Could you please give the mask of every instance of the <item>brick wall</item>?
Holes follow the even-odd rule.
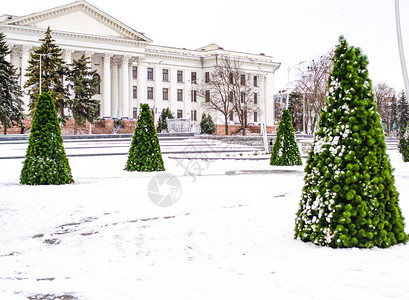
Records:
[[[228,125],[228,133],[229,135],[236,134],[241,134],[241,126],[239,125]],[[260,133],[260,126],[248,126],[246,129],[246,134],[249,133]],[[221,135],[225,135],[225,126],[223,125],[215,125],[217,130],[214,134]],[[275,134],[275,127],[273,126],[268,126],[266,127],[268,135],[269,134]]]

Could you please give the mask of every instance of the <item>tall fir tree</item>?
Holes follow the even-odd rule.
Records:
[[[41,94],[36,104],[35,110],[32,122],[31,133],[28,142],[28,146],[24,163],[23,168],[21,172],[20,179],[21,184],[30,185],[58,185],[72,183],[73,180],[69,163],[64,150],[60,127],[51,92],[47,92]]]
[[[336,48],[333,60],[334,66],[328,82],[329,94],[326,101],[326,106],[322,111],[318,130],[315,135],[308,159],[306,169],[305,183],[296,220],[295,237],[307,242],[312,242],[318,245],[334,247],[357,247],[364,248],[379,247],[384,248],[400,243],[407,243],[408,237],[404,230],[404,221],[399,204],[399,196],[394,185],[394,179],[390,162],[386,152],[384,137],[372,90],[372,84],[368,76],[367,66],[368,61],[359,48],[349,46],[344,38],[340,37],[339,44]]]
[[[10,62],[6,60],[6,56],[10,54],[11,52],[5,40],[5,35],[0,31],[0,121],[4,127],[4,134],[7,134],[7,128],[16,125],[21,124],[21,122],[24,118],[23,109],[22,92],[18,82],[18,76],[16,72],[17,71]]]
[[[95,76],[96,70],[92,71],[90,65],[90,58],[84,55],[78,60],[74,59],[69,69],[67,79],[69,82],[69,89],[73,91],[73,97],[67,101],[68,106],[71,111],[75,121],[74,130],[74,134],[77,134],[77,129],[79,125],[83,125],[87,121],[92,123],[99,118],[99,101],[92,98],[97,92],[100,82],[99,78]]]
[[[125,168],[128,171],[142,171],[146,172],[155,171],[163,171],[165,170],[160,148],[159,142],[155,128],[151,111],[148,104],[140,104],[140,111],[134,133],[130,149],[129,150],[128,159]]]
[[[27,70],[22,70],[22,72],[26,71],[27,80],[24,87],[28,89],[28,93],[30,98],[29,107],[32,115],[34,112],[35,105],[39,97],[40,65],[41,60],[41,92],[51,92],[54,100],[57,111],[63,111],[69,96],[67,89],[63,84],[63,78],[66,74],[67,68],[62,58],[62,49],[56,45],[55,40],[52,38],[49,26],[45,33],[44,39],[40,39],[42,43],[39,48],[35,49],[33,54],[31,54]]]
[[[405,131],[406,126],[409,121],[409,106],[408,101],[406,95],[404,91],[402,91],[399,96],[398,101],[398,127],[399,137],[401,137]]]
[[[167,119],[173,119],[174,117],[169,108],[164,108],[161,113],[158,120],[158,125],[157,130],[159,133],[163,131],[161,130],[167,130]]]
[[[270,160],[270,165],[289,166],[302,164],[301,158],[298,146],[295,140],[294,129],[292,123],[292,119],[289,110],[285,109],[283,111],[281,119],[277,133]]]

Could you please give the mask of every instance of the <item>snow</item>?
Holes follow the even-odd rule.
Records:
[[[180,199],[173,207],[158,207],[149,200],[147,188],[151,179],[162,172],[144,173],[123,171],[127,156],[122,155],[69,158],[75,184],[60,186],[23,186],[18,183],[23,159],[0,159],[0,299],[62,299],[63,294],[70,299],[105,300],[110,299],[409,299],[409,267],[409,245],[400,245],[385,249],[335,249],[320,247],[294,239],[295,215],[299,207],[304,175],[303,166],[284,167],[270,166],[268,158],[261,160],[195,160],[197,169],[191,166],[188,159],[173,159],[170,154],[164,156],[165,170],[180,179],[182,191]],[[396,150],[389,150],[403,215],[409,218],[409,188],[408,163],[403,163],[401,156]],[[12,146],[0,145],[7,153]],[[78,149],[66,149],[67,153],[77,153]]]

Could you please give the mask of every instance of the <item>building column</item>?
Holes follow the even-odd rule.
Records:
[[[118,67],[118,61],[114,60],[111,65],[111,112],[112,116],[110,117],[118,118],[119,116],[119,107],[118,103],[119,89]]]
[[[192,84],[191,80],[191,76],[190,72],[188,75],[188,70],[186,69],[183,70],[184,76],[185,87],[184,90],[184,118],[189,120],[190,122],[191,120],[191,110],[192,106],[191,97]]]
[[[27,113],[29,110],[28,106],[29,102],[29,97],[24,87],[25,84],[27,79],[26,78],[25,74],[28,67],[28,61],[30,57],[30,46],[26,45],[22,45],[21,65],[21,88],[23,92],[23,97],[22,97],[24,104],[25,112]]]
[[[129,61],[130,57],[128,56],[123,56],[122,63],[122,104],[121,117],[130,117],[129,110],[130,105],[129,94]]]
[[[106,53],[104,53],[103,64],[103,95],[102,116],[105,117],[110,117],[114,114],[111,111],[111,60],[112,54]]]
[[[63,59],[64,61],[67,65],[72,64],[72,55],[74,51],[75,50],[69,49],[64,49],[63,51],[64,57]],[[64,116],[71,115],[72,115],[71,110],[68,108],[63,108],[63,112],[62,112]],[[69,82],[65,76],[63,84],[65,88],[66,87],[67,87],[69,83]],[[73,97],[74,90],[69,90],[69,97]]]
[[[147,78],[146,67],[144,63],[144,58],[139,56],[137,64],[137,105],[138,115],[140,108],[140,104],[145,103],[146,103],[147,94],[146,87],[146,82]]]
[[[272,73],[267,73],[263,80],[264,88],[264,94],[263,96],[265,100],[264,99],[265,113],[265,118],[266,126],[273,126],[275,122],[274,115],[275,117],[275,106],[274,101],[273,86],[273,82],[274,74]]]
[[[155,81],[155,85],[154,90],[155,91],[154,96],[154,108],[153,106],[154,114],[154,118],[155,126],[158,119],[162,111],[162,106],[163,102],[162,97],[163,99],[163,84],[162,71],[162,67],[158,66],[155,66],[155,72],[154,70],[155,78],[154,76]]]

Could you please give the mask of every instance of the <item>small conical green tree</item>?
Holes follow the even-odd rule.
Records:
[[[129,150],[128,159],[126,165],[125,170],[130,171],[163,171],[165,170],[158,139],[154,124],[154,122],[151,111],[148,104],[140,104],[140,111],[134,133],[131,146]]]
[[[344,38],[341,36],[333,58],[334,65],[328,81],[329,94],[326,101],[326,106],[322,111],[318,128],[313,141],[305,170],[306,174],[300,206],[296,219],[295,237],[303,241],[334,248],[351,247],[367,248],[376,247],[384,248],[400,243],[407,243],[408,237],[404,230],[404,221],[399,204],[399,195],[395,188],[391,165],[387,155],[383,132],[374,100],[371,81],[368,77],[367,65],[368,61],[359,48],[349,46]]]
[[[71,170],[65,152],[58,119],[51,93],[47,92],[41,94],[36,104],[35,111],[32,122],[31,133],[28,142],[28,146],[24,163],[20,178],[20,183],[28,185],[58,185],[72,183],[73,179],[71,174]]]
[[[6,56],[10,54],[11,52],[5,40],[5,35],[0,31],[0,121],[4,127],[4,134],[7,134],[7,128],[13,125],[21,124],[21,122],[24,118],[23,109],[22,92],[18,82],[18,77],[16,70],[10,62],[6,60]]]
[[[405,130],[401,135],[401,136],[399,140],[399,151],[402,155],[403,161],[405,162],[409,162],[409,122],[408,122]]]
[[[30,98],[29,107],[32,115],[35,104],[39,97],[40,87],[39,89],[40,58],[41,60],[41,92],[51,92],[57,109],[63,110],[68,99],[68,92],[66,88],[63,84],[63,76],[66,75],[67,68],[62,58],[62,49],[56,45],[55,40],[52,38],[49,26],[45,34],[44,39],[39,39],[42,43],[39,48],[35,49],[33,54],[31,54],[27,70],[22,70],[22,72],[26,72],[27,80],[24,87],[28,89],[28,93]]]
[[[212,118],[210,114],[208,115],[207,116],[204,112],[202,115],[202,119],[200,123],[201,131],[202,134],[213,134],[215,131],[215,125]]]
[[[270,165],[290,166],[295,165],[301,165],[302,163],[298,146],[297,145],[295,139],[294,131],[292,123],[292,119],[289,110],[285,109],[283,112],[277,133],[276,139],[273,147],[270,161]]]

